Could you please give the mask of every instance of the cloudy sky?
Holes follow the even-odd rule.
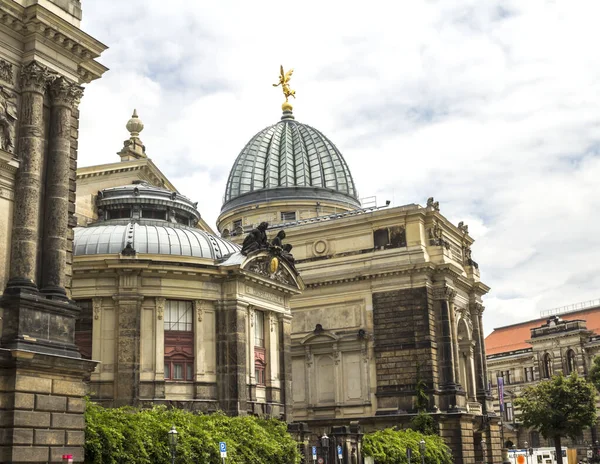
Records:
[[[292,87],[298,92],[293,111],[297,119],[318,128],[337,144],[350,166],[361,197],[376,196],[380,204],[389,199],[395,205],[424,202],[432,195],[441,203],[441,212],[454,223],[465,220],[476,242],[472,255],[480,264],[482,280],[493,288],[486,300],[486,332],[497,326],[538,316],[540,310],[600,298],[600,109],[600,55],[598,51],[600,2],[478,0],[387,2],[280,2],[160,0],[84,0],[84,30],[110,47],[99,60],[111,69],[104,77],[88,86],[81,108],[80,166],[119,161],[116,153],[128,135],[124,126],[135,107],[146,127],[141,135],[148,154],[183,194],[198,202],[203,217],[214,226],[230,166],[251,135],[279,120],[282,94],[271,86],[277,79],[279,65],[295,68]]]

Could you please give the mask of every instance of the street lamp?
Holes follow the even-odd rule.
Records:
[[[421,456],[421,463],[424,464],[425,464],[425,456],[426,444],[424,440],[425,439],[421,439],[419,443],[419,448]]]
[[[524,446],[526,454],[526,463],[529,464],[529,455],[528,450],[529,446],[527,441],[525,441],[524,444]]]
[[[321,446],[324,451],[325,464],[329,463],[328,462],[328,456],[329,442],[330,440],[328,436],[327,436],[325,432],[324,435],[320,438],[321,444]]]
[[[171,429],[168,433],[168,441],[171,454],[172,462],[172,464],[175,464],[176,450],[178,439],[178,433],[176,430],[174,424]]]
[[[482,439],[480,443],[481,447],[482,455],[482,460],[483,464],[486,464],[486,459],[487,449],[485,440]]]

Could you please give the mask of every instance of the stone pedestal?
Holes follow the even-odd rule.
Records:
[[[72,454],[75,462],[83,462],[83,448],[85,437],[85,425],[83,413],[85,409],[85,389],[82,379],[82,375],[89,375],[97,363],[81,359],[25,351],[0,348],[0,462],[23,463],[62,462],[62,454]]]

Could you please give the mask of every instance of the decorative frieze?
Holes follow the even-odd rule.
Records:
[[[10,84],[14,83],[13,71],[13,67],[12,63],[2,59],[0,59],[0,80],[4,81]]]
[[[163,320],[164,312],[166,301],[166,299],[161,297],[156,297],[158,298],[155,298],[156,303],[156,307],[157,319],[159,320]]]
[[[15,150],[15,144],[17,113],[17,106],[15,93],[0,86],[0,147],[5,151],[14,154]]]
[[[101,314],[102,298],[93,298],[92,300],[92,304],[93,316],[95,320],[99,320]]]

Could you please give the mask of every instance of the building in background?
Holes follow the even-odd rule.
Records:
[[[285,102],[281,120],[254,135],[240,153],[231,170],[217,227],[222,236],[240,244],[246,232],[266,221],[272,234],[284,229],[307,289],[292,299],[292,357],[294,420],[306,423],[313,435],[312,440],[334,426],[356,421],[366,430],[407,425],[415,415],[417,374],[426,382],[430,413],[434,416],[458,463],[472,463],[483,460],[482,443],[489,458],[500,461],[500,435],[488,392],[482,321],[482,297],[490,289],[480,281],[478,265],[471,257],[472,239],[465,224],[452,225],[440,212],[439,203],[430,198],[425,206],[411,204],[399,207],[362,207],[350,169],[337,147],[322,132],[295,119],[290,103]],[[250,384],[258,380],[251,375]]]
[[[532,447],[553,446],[552,440],[545,440],[538,431],[525,428],[519,423],[518,412],[513,405],[513,401],[528,386],[537,384],[541,380],[548,379],[560,371],[566,375],[575,372],[583,376],[587,375],[593,359],[600,351],[600,299],[542,312],[543,317],[533,320],[494,329],[485,341],[489,375],[494,396],[494,408],[502,417],[505,441],[509,441],[519,448],[525,447],[525,443]],[[596,426],[574,440],[565,437],[563,444],[571,448],[578,448],[580,457],[586,457],[586,450],[593,446],[598,454]],[[498,395],[498,378],[502,378],[504,386],[504,411],[500,413],[500,403]]]
[[[59,462],[63,454],[72,454],[77,461],[82,461],[84,437],[84,379],[95,366],[94,362],[82,359],[74,343],[74,325],[79,309],[71,302],[72,248],[75,202],[75,172],[77,164],[78,104],[83,92],[82,85],[102,76],[107,69],[96,60],[106,47],[80,29],[82,15],[80,0],[0,0],[0,287],[3,291],[0,304],[0,462]]]

